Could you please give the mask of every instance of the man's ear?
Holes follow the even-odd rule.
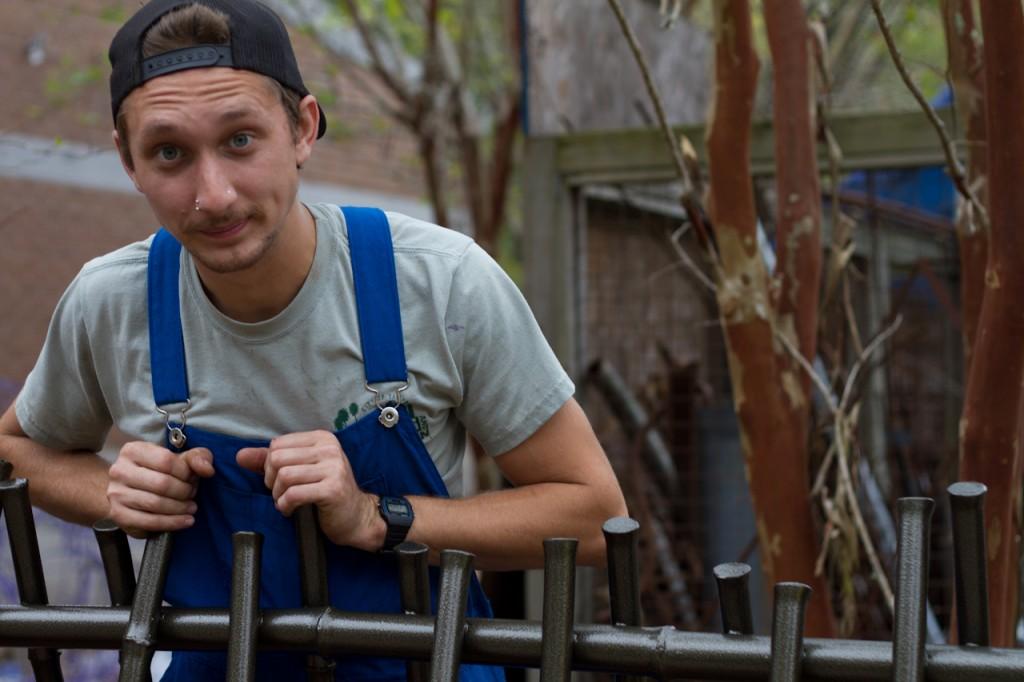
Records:
[[[112,139],[125,171],[138,191],[142,191],[138,184],[136,176],[128,147],[127,140],[122,141],[116,129],[112,131]]]
[[[297,133],[295,142],[296,146],[296,163],[300,168],[308,159],[311,154],[313,146],[316,142],[319,125],[320,112],[316,99],[313,95],[307,95],[299,102],[299,117]]]

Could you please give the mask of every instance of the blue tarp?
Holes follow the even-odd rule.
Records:
[[[841,184],[841,190],[865,195],[869,194],[869,176],[873,176],[874,196],[881,201],[889,201],[937,217],[952,220],[955,213],[955,190],[944,166],[921,167],[923,168],[876,171],[858,171],[850,174]],[[952,103],[952,95],[948,87],[932,100],[932,106],[938,109],[949,107]]]

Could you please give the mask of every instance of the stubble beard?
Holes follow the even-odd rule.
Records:
[[[253,266],[261,260],[274,244],[281,228],[270,229],[263,234],[255,244],[245,240],[231,249],[215,248],[209,250],[199,249],[192,253],[193,258],[206,269],[217,274],[229,274],[245,270]],[[247,229],[265,221],[265,216],[259,212],[245,216],[250,222]],[[214,224],[223,224],[238,221],[220,221]]]

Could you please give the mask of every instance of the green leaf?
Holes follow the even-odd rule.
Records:
[[[104,21],[119,25],[124,24],[128,17],[127,13],[122,6],[115,4],[112,4],[102,7],[99,13],[99,18]]]
[[[338,98],[333,89],[323,88],[315,88],[314,94],[320,105],[325,109],[332,107],[337,103]]]

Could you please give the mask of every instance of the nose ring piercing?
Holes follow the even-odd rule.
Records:
[[[200,202],[198,198],[195,199],[194,209],[196,212],[200,211]]]

